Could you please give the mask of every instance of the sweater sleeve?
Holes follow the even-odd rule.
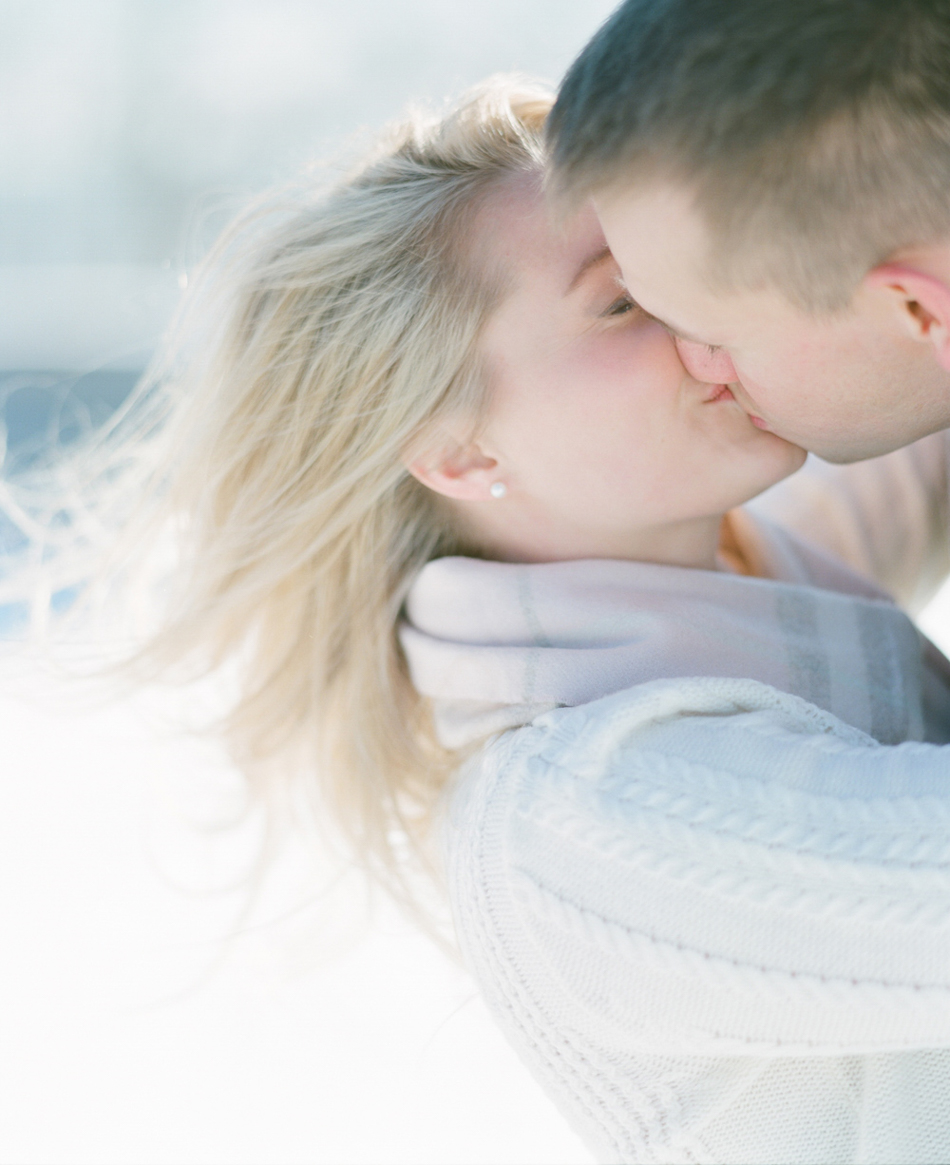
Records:
[[[852,1053],[950,1045],[950,750],[916,743],[886,748],[813,706],[754,681],[702,680],[650,683],[575,709],[560,709],[492,745],[456,797],[449,870],[461,943],[491,1004],[523,1028],[527,1012],[544,1017],[551,1031],[575,1033],[574,1046],[587,1042],[604,1062],[638,1053],[706,1055]]]
[[[941,431],[889,455],[850,465],[833,465],[811,456],[803,469],[750,503],[750,508],[827,550],[875,581],[912,612],[922,609],[950,570],[950,514],[947,464],[950,435]]]

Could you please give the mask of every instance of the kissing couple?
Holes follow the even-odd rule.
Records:
[[[460,951],[504,1033],[601,1162],[947,1162],[950,1158],[950,665],[909,619],[950,571],[950,2],[930,0],[626,0],[576,59],[556,96],[519,78],[490,80],[443,116],[400,122],[344,181],[255,208],[211,252],[183,320],[187,339],[161,367],[174,392],[160,433],[140,445],[156,457],[156,513],[185,532],[163,623],[141,650],[159,671],[191,658],[236,665],[227,741],[252,781],[306,784],[366,870],[412,906],[414,870],[431,872],[451,908]]]

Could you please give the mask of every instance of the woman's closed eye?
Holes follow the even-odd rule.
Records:
[[[625,291],[613,301],[602,314],[605,317],[613,317],[623,315],[633,311],[638,310],[638,305]]]

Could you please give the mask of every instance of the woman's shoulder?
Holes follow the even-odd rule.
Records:
[[[511,1012],[514,998],[577,1020],[597,1043],[698,1053],[724,1050],[895,1047],[932,1035],[937,1012],[950,1035],[950,889],[945,864],[950,858],[950,755],[917,744],[888,749],[807,703],[752,681],[698,679],[649,683],[576,708],[561,708],[491,742],[462,772],[451,800],[446,838],[450,892],[463,951],[496,1011]],[[890,925],[901,927],[904,944],[894,944]]]

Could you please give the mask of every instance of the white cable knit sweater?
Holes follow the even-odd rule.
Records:
[[[909,744],[886,750],[806,703],[751,681],[704,679],[650,683],[574,709],[558,710],[495,742],[464,776],[451,806],[448,833],[448,879],[461,947],[489,1007],[524,1060],[601,1162],[946,1163],[950,1156],[950,765],[932,746]]]
[[[478,562],[468,587],[455,560],[451,582],[460,634],[448,635],[452,603],[438,600],[440,563],[430,564],[410,598],[406,652],[421,690],[445,697],[443,727],[457,742],[493,726],[525,725],[496,738],[463,769],[448,807],[446,833],[448,883],[462,951],[491,1009],[522,1057],[602,1162],[950,1162],[950,750],[914,742],[886,748],[840,717],[842,694],[813,683],[819,655],[834,675],[855,645],[836,635],[829,611],[884,609],[866,594],[828,596],[801,581],[773,586],[778,611],[790,594],[818,615],[787,621],[785,663],[769,656],[781,636],[763,633],[762,669],[785,667],[788,686],[812,676],[811,703],[763,682],[734,669],[742,645],[723,639],[719,662],[703,649],[697,678],[634,678],[631,685],[579,692],[577,678],[598,652],[631,646],[598,599],[586,613],[585,633],[570,639],[580,665],[573,673],[544,619],[570,594],[540,588],[542,606],[528,605],[520,643],[515,629],[478,624],[498,604],[484,593],[485,570],[550,572]],[[919,700],[921,664],[907,654],[909,625],[894,611],[864,644],[860,682],[872,710],[875,687]],[[530,674],[534,692],[505,691],[505,702],[487,701],[472,645],[503,661],[509,677]],[[919,707],[905,707],[904,733],[946,740],[947,696],[942,688],[931,701],[928,727]],[[654,648],[676,640],[675,609],[666,609],[644,641]],[[738,578],[719,581],[736,596],[759,594],[771,584]],[[426,687],[445,675],[453,643],[461,663],[453,689]],[[745,620],[768,622],[766,608],[734,598]],[[631,566],[630,601],[643,603],[644,585],[635,563]],[[620,649],[615,681],[637,655]],[[572,697],[559,699],[557,684],[574,685]],[[861,720],[860,700],[851,699],[851,719]],[[511,611],[526,598],[516,583]],[[545,651],[562,654],[546,672]],[[546,708],[538,716],[538,675]]]

